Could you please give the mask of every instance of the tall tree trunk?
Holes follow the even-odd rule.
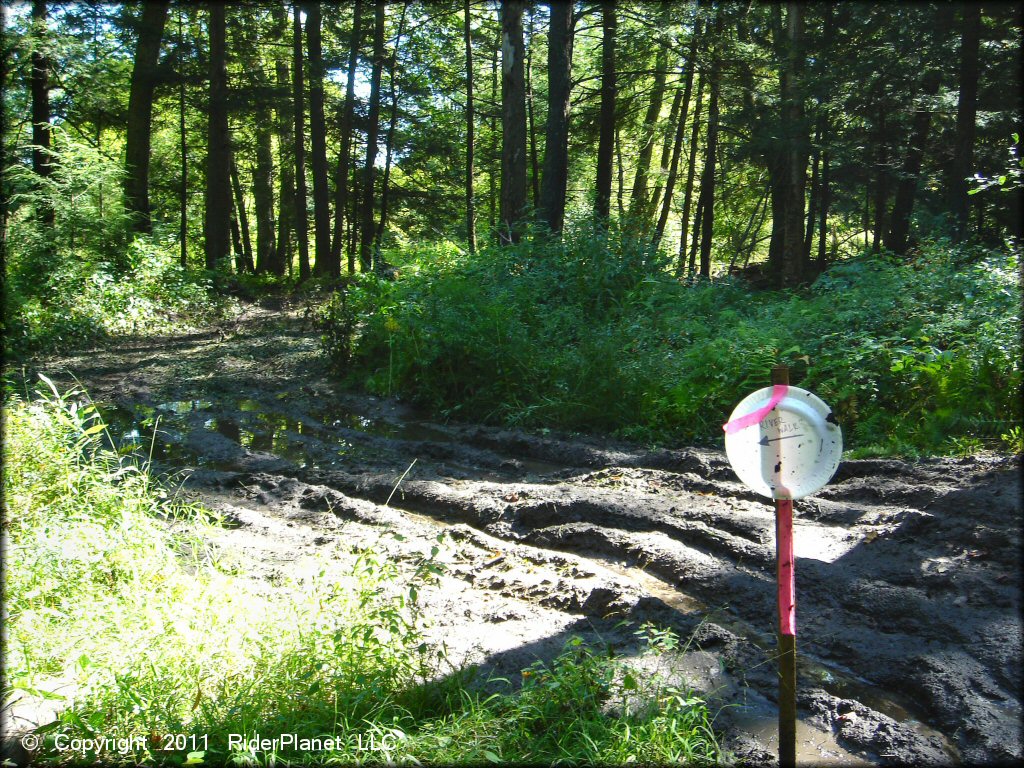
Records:
[[[321,39],[321,2],[305,2],[306,16],[306,33],[309,71],[309,99],[310,107],[311,165],[313,180],[315,263],[315,274],[319,276],[339,277],[340,273],[340,260],[333,259],[331,248],[331,219],[329,205],[328,170],[326,144],[326,122],[324,104],[324,66]]]
[[[376,0],[375,7],[372,62],[367,133],[366,161],[364,167],[362,220],[360,230],[359,260],[362,271],[366,272],[372,270],[374,264],[373,249],[375,236],[374,215],[374,186],[375,164],[378,148],[378,139],[380,115],[380,89],[384,52],[385,0]]]
[[[712,56],[709,78],[710,95],[708,113],[708,127],[706,156],[700,194],[702,208],[700,263],[700,276],[710,278],[711,251],[713,230],[715,178],[719,115],[718,102],[719,98],[721,65],[719,48],[722,28],[722,11],[720,6],[715,9]]]
[[[398,117],[398,92],[396,82],[396,70],[399,53],[399,46],[404,33],[409,4],[408,0],[403,5],[393,51],[389,61],[389,94],[391,106],[391,113],[388,129],[385,140],[385,165],[381,188],[381,204],[380,217],[375,236],[375,253],[379,254],[381,250],[381,243],[388,221],[389,207],[390,175],[392,166],[394,138],[397,127]]]
[[[679,114],[682,105],[683,89],[676,86],[671,106],[667,125],[668,129],[664,133],[660,158],[655,185],[644,217],[642,217],[644,235],[649,231],[649,220],[652,215],[660,211],[662,196],[672,157],[672,151],[675,145],[674,140],[677,130],[672,130],[672,126],[678,126]]]
[[[276,250],[274,226],[274,214],[272,124],[270,110],[266,100],[260,99],[255,108],[255,116],[256,160],[253,178],[253,193],[256,222],[256,272],[261,273],[271,271],[276,259]],[[269,90],[261,66],[258,70],[258,82],[264,90]]]
[[[295,220],[296,232],[299,245],[299,269],[300,281],[310,278],[306,171],[305,142],[304,84],[301,14],[299,4],[293,5],[293,59],[292,70],[294,133],[294,148],[296,175],[295,210]]]
[[[464,0],[464,38],[466,57],[466,128],[467,132],[465,188],[466,200],[467,239],[469,254],[474,254],[476,250],[475,204],[473,179],[474,175],[474,128],[473,77],[473,55],[471,25],[470,0]]]
[[[959,241],[966,238],[969,212],[968,179],[974,171],[974,160],[973,149],[976,130],[976,124],[981,26],[981,4],[967,3],[962,6],[962,32],[960,49],[959,90],[952,171],[949,186],[949,206],[953,215],[954,237]]]
[[[292,234],[294,227],[295,202],[294,163],[292,156],[294,145],[293,125],[294,119],[291,108],[291,76],[289,70],[286,37],[288,30],[288,17],[284,5],[276,5],[272,10],[272,39],[275,44],[275,98],[274,103],[276,127],[278,139],[279,199],[275,258],[269,268],[270,272],[277,276],[291,275],[293,257]]]
[[[225,5],[218,3],[209,3],[210,77],[208,116],[204,233],[205,262],[208,270],[224,269],[230,254],[230,219],[232,207],[232,197],[230,179],[231,157],[231,144],[228,121],[227,104],[226,34]]]
[[[568,173],[568,134],[571,88],[571,66],[573,42],[573,4],[569,2],[552,2],[550,8],[550,23],[548,39],[548,108],[543,174],[539,206],[541,218],[553,233],[561,233],[564,224]]]
[[[888,142],[885,111],[880,109],[877,127],[876,146],[877,159],[876,168],[876,180],[874,190],[874,210],[875,216],[871,250],[876,253],[880,250],[882,234],[884,230],[886,219],[886,212],[889,189],[889,171]]]
[[[769,151],[769,184],[771,207],[771,216],[772,224],[767,262],[769,274],[775,282],[781,282],[781,277],[783,259],[782,255],[785,235],[785,228],[786,194],[784,180],[784,157],[778,146]]]
[[[178,63],[179,69],[178,73],[179,83],[178,95],[179,99],[179,139],[180,165],[179,208],[179,229],[180,265],[183,270],[188,268],[187,250],[188,224],[188,158],[186,124],[186,97],[185,86],[186,82],[184,61],[179,59]],[[184,10],[179,7],[177,18],[179,41],[183,41],[183,20]]]
[[[682,99],[681,111],[677,117],[676,130],[671,153],[671,158],[665,185],[664,197],[655,232],[654,243],[656,249],[659,245],[664,233],[671,210],[671,205],[678,172],[678,166],[685,134],[685,128],[691,99],[700,29],[695,26],[692,37],[686,63],[686,76]],[[681,271],[681,262],[677,267],[677,276]]]
[[[359,216],[362,172],[365,169],[361,167],[353,171],[353,181],[350,206],[351,210],[347,213],[350,223],[348,229],[347,255],[349,264],[353,265],[359,246],[359,229],[361,221]],[[353,157],[357,157],[360,149],[358,139],[353,142]]]
[[[646,216],[648,201],[648,176],[656,138],[658,121],[664,97],[668,63],[668,42],[662,39],[659,33],[655,43],[658,47],[654,85],[650,101],[644,118],[639,155],[630,199],[629,214],[631,218],[638,220]],[[670,21],[671,3],[662,2],[661,24],[659,32],[663,34]]]
[[[783,260],[782,256],[785,236],[786,207],[785,166],[786,143],[784,137],[779,137],[772,141],[766,136],[769,143],[765,152],[769,176],[769,185],[772,223],[768,255],[768,274],[777,283],[781,282]],[[773,54],[778,67],[780,91],[784,89],[786,80],[785,68],[786,51],[781,2],[770,5],[770,23]],[[754,110],[752,72],[745,67],[750,93],[748,109]],[[778,120],[780,127],[784,126],[784,117],[785,103],[779,107]]]
[[[783,286],[796,286],[803,280],[803,248],[805,212],[806,174],[808,154],[804,120],[804,99],[801,78],[803,67],[803,42],[804,32],[803,5],[799,2],[788,2],[787,7],[786,55],[782,86],[783,117],[786,128],[784,182],[785,209],[784,213],[781,278]]]
[[[270,266],[271,273],[277,276],[284,276],[286,269],[290,272],[293,258],[292,236],[295,218],[295,165],[292,157],[294,146],[293,119],[289,113],[285,103],[281,102],[276,108],[276,118],[278,129],[280,201],[278,208],[277,237],[275,252],[275,259]],[[287,63],[279,60],[275,64],[277,80],[279,90],[288,89],[291,75]]]
[[[626,213],[624,205],[625,183],[625,167],[622,154],[621,128],[617,123],[614,130],[614,137],[617,180],[616,194],[617,210],[618,216],[621,221],[625,219]]]
[[[498,191],[497,180],[500,175],[500,151],[495,151],[492,156],[491,161],[488,165],[489,187],[489,217],[490,237],[496,242],[500,242],[497,219]],[[491,137],[497,137],[497,121],[496,117],[499,94],[498,63],[498,52],[501,46],[501,33],[499,28],[496,43],[492,50],[491,65],[491,117],[489,123]]]
[[[331,263],[337,263],[340,271],[341,256],[344,240],[344,223],[348,207],[350,176],[350,167],[352,155],[351,145],[354,110],[354,84],[361,38],[362,0],[355,0],[346,78],[345,98],[341,121],[341,147],[339,151],[335,181],[336,196],[334,224],[334,233],[331,248]],[[355,273],[354,252],[349,248],[348,259],[348,273]]]
[[[143,3],[130,86],[127,118],[126,145],[125,206],[132,219],[132,226],[135,231],[148,233],[152,231],[149,191],[149,178],[152,111],[156,72],[163,33],[168,13],[169,2],[149,2]]]
[[[932,69],[925,74],[922,84],[922,98],[919,102],[914,116],[911,134],[905,159],[896,190],[889,230],[885,238],[885,248],[902,255],[907,249],[911,215],[918,185],[920,181],[920,172],[931,123],[931,106],[930,101],[938,92],[941,78],[939,69]]]
[[[815,136],[812,151],[813,156],[808,208],[806,221],[803,254],[805,272],[809,267],[813,237],[816,223],[817,207],[820,196],[820,177],[821,141],[825,116],[819,103],[819,115],[816,121]]]
[[[864,204],[861,213],[861,217],[862,229],[865,233],[864,239],[866,247],[868,237],[867,233],[870,231],[870,212],[871,190],[871,182],[869,174],[865,174],[864,189]]]
[[[694,223],[689,252],[687,276],[691,279],[695,277],[697,272],[696,265],[696,258],[701,236],[703,219],[703,214],[706,200],[701,193],[698,197],[694,219]]]
[[[597,159],[595,212],[597,219],[607,225],[610,212],[616,113],[616,98],[617,94],[615,53],[617,24],[615,0],[602,0],[602,51],[601,68],[599,140]]]
[[[234,257],[236,273],[240,274],[244,272],[243,253],[243,247],[239,230],[237,211],[233,204],[230,214],[230,229],[232,249],[232,253]]]
[[[50,151],[49,58],[45,52],[44,44],[47,39],[47,6],[45,0],[33,0],[31,17],[35,36],[35,40],[31,58],[32,62],[31,81],[33,150],[32,154],[33,170],[41,178],[46,179],[51,175],[52,169]],[[43,201],[36,213],[41,223],[46,227],[52,227],[55,220],[54,208],[45,195]]]
[[[244,201],[244,196],[236,160],[232,157],[231,166],[231,182],[233,190],[237,220],[240,226],[242,247],[241,258],[236,267],[239,273],[245,271],[254,272],[250,229]]]
[[[698,72],[698,84],[690,140],[688,162],[687,180],[684,193],[684,204],[681,219],[681,227],[679,256],[676,273],[677,277],[682,277],[684,270],[684,264],[692,203],[694,182],[696,173],[697,155],[701,122],[700,120],[703,102],[704,76]],[[692,264],[690,269],[691,275],[693,271]],[[696,58],[693,65],[696,66]]]
[[[535,125],[534,120],[534,102],[532,78],[532,42],[534,35],[534,23],[533,7],[531,3],[529,15],[529,34],[530,46],[525,48],[525,80],[530,160],[530,184],[533,208],[537,209],[539,205],[539,194],[540,174],[538,160]]]
[[[818,231],[818,244],[817,261],[820,270],[824,267],[826,260],[827,217],[831,200],[830,177],[830,157],[827,150],[822,151],[822,161],[820,203],[821,209],[819,214]]]
[[[525,73],[525,53],[522,18],[525,3],[521,0],[507,0],[501,5],[502,55],[502,178],[500,208],[501,227],[500,236],[503,243],[517,243],[521,236],[527,201],[527,133]]]

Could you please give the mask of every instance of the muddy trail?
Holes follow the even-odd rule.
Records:
[[[76,377],[106,414],[116,438],[153,451],[155,466],[228,520],[216,543],[245,561],[251,573],[272,586],[278,576],[300,567],[304,555],[373,545],[408,566],[443,533],[446,575],[422,594],[433,640],[446,648],[450,662],[517,679],[519,671],[538,658],[552,659],[572,634],[608,643],[641,666],[648,663],[632,633],[645,620],[672,628],[693,641],[669,673],[704,692],[731,759],[764,765],[775,761],[774,528],[772,506],[737,482],[721,450],[646,450],[635,445],[428,420],[402,403],[339,391],[332,383],[312,333],[296,314],[252,307],[235,323],[196,334],[120,341],[87,353],[39,362],[36,369],[69,386]],[[799,759],[813,764],[976,764],[1021,760],[1021,497],[1018,459],[991,456],[960,459],[845,461],[829,487],[796,505]]]

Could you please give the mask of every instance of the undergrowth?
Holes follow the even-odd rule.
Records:
[[[449,417],[528,427],[604,432],[647,441],[714,444],[731,409],[748,392],[766,385],[772,364],[789,364],[792,383],[814,391],[834,408],[854,455],[956,453],[972,446],[1012,450],[1021,422],[1021,293],[1016,255],[941,242],[926,243],[912,259],[866,255],[835,264],[806,290],[755,291],[736,278],[684,283],[672,279],[656,252],[626,238],[581,228],[558,243],[535,242],[468,255],[435,247],[407,254],[400,279],[391,283],[364,276],[321,308],[325,350],[351,380],[377,394],[399,395]]]
[[[7,397],[4,461],[7,653],[3,697],[55,701],[61,714],[36,732],[43,740],[34,764],[219,764],[244,765],[349,763],[610,762],[716,762],[718,749],[705,704],[689,692],[646,681],[642,688],[621,661],[574,638],[557,659],[525,669],[520,691],[471,685],[470,673],[440,674],[440,656],[425,642],[419,595],[442,571],[435,559],[444,537],[406,573],[370,547],[311,562],[307,576],[268,585],[247,575],[209,542],[219,522],[200,506],[175,500],[150,476],[145,459],[118,453],[96,410],[80,390],[62,395],[44,378],[47,388],[33,399]],[[623,706],[643,688],[648,705]],[[298,743],[261,744],[292,734]]]
[[[5,354],[18,357],[38,352],[64,351],[92,343],[108,335],[143,332],[190,324],[226,310],[231,303],[213,291],[213,274],[182,269],[177,241],[157,222],[154,235],[134,233],[120,197],[124,171],[119,164],[94,147],[72,140],[64,131],[54,128],[53,172],[44,179],[19,164],[4,170],[3,189],[12,209],[6,229],[3,333]],[[52,222],[47,222],[44,211],[52,211]]]

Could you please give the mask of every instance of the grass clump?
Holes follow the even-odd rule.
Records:
[[[582,229],[555,243],[539,241],[467,255],[411,254],[396,283],[364,279],[324,306],[325,348],[355,382],[378,394],[398,394],[447,416],[521,426],[604,432],[641,440],[715,444],[730,410],[748,392],[766,385],[771,365],[788,363],[793,383],[814,391],[836,410],[847,446],[862,454],[962,453],[965,445],[1011,449],[1013,430],[1021,425],[1020,287],[1016,255],[939,242],[927,243],[913,259],[904,260],[885,254],[856,257],[834,265],[808,288],[798,291],[756,291],[736,278],[685,283],[672,279],[658,253],[626,237]]]
[[[720,751],[705,702],[685,688],[674,687],[654,674],[641,683],[637,674],[622,660],[588,644],[578,637],[569,638],[560,655],[548,663],[538,661],[522,672],[522,685],[519,694],[497,693],[485,698],[473,692],[460,690],[446,699],[447,715],[419,729],[414,741],[441,763],[507,762],[537,764],[665,764],[710,765],[719,763]]]
[[[486,695],[461,672],[443,678],[437,671],[439,658],[424,640],[419,594],[441,571],[435,560],[441,541],[407,573],[371,549],[336,553],[333,560],[311,560],[306,575],[273,583],[250,578],[209,543],[217,522],[203,508],[174,500],[150,477],[146,463],[114,452],[98,413],[79,390],[61,396],[47,379],[48,390],[33,400],[7,397],[4,460],[7,659],[3,696],[58,700],[59,718],[38,732],[46,737],[35,764],[270,764],[283,759],[292,763],[542,761],[603,762],[633,759],[661,762],[685,757],[712,763],[717,750],[703,701],[669,692],[644,711],[612,711],[608,707],[636,686],[620,664],[575,639],[551,665],[538,664],[525,671],[522,691]],[[262,741],[293,733],[300,743]]]

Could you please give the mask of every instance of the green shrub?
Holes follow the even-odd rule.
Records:
[[[149,734],[178,733],[209,734],[208,745],[226,759],[227,733],[279,732],[322,733],[322,727],[361,734],[377,712],[392,708],[393,695],[423,676],[427,659],[416,611],[416,590],[436,569],[429,557],[408,583],[396,584],[397,567],[371,551],[354,551],[349,568],[328,572],[326,560],[305,581],[285,582],[269,594],[257,580],[244,579],[205,542],[212,519],[202,509],[170,500],[140,463],[104,447],[107,435],[92,404],[83,404],[81,391],[61,396],[52,391],[33,402],[8,399],[4,463],[5,529],[8,534],[6,624],[10,639],[4,699],[15,689],[43,697],[51,679],[72,679],[76,688],[54,729],[76,736],[108,734],[141,739],[147,746],[119,759],[133,764],[149,750],[160,761],[173,755],[159,753]],[[89,759],[118,760],[114,753],[83,756]],[[52,752],[51,760],[74,759],[75,755]]]
[[[42,350],[63,350],[91,343],[106,335],[149,330],[222,309],[225,301],[214,298],[209,280],[179,268],[178,243],[170,236],[157,235],[133,235],[121,200],[122,169],[94,148],[70,140],[62,131],[54,130],[54,170],[48,178],[41,179],[24,166],[14,165],[4,175],[5,188],[10,194],[11,212],[6,241],[4,342],[6,353],[16,356]],[[54,210],[53,225],[45,224],[38,214],[48,208]]]
[[[837,263],[806,290],[757,292],[732,279],[678,283],[664,269],[660,255],[623,236],[582,227],[556,243],[539,239],[504,248],[487,248],[474,255],[409,251],[399,280],[348,294],[344,321],[327,318],[344,336],[348,377],[376,393],[401,395],[441,414],[505,424],[609,432],[638,439],[715,443],[731,408],[749,391],[766,385],[771,365],[789,363],[793,383],[815,391],[835,409],[850,449],[907,453],[954,450],[951,438],[976,438],[987,447],[998,447],[1000,436],[1021,422],[1020,296],[1015,255],[934,242],[925,245],[913,261],[867,255]],[[324,348],[337,357],[339,346],[328,331]]]

